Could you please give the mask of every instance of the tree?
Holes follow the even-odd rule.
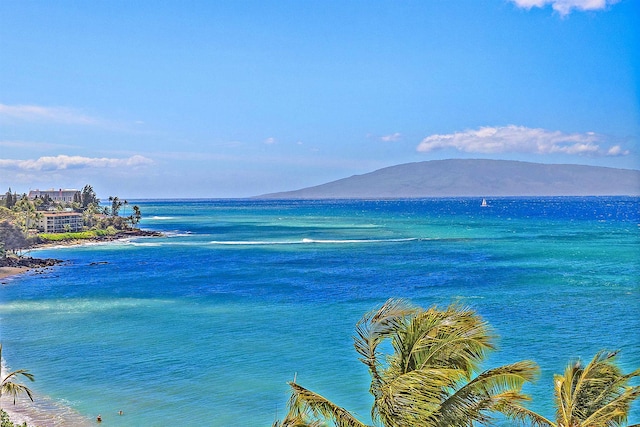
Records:
[[[631,403],[640,396],[640,386],[632,386],[628,383],[635,377],[640,377],[640,368],[628,374],[623,374],[616,362],[617,351],[610,352],[604,350],[597,353],[593,359],[586,366],[579,360],[568,365],[563,375],[554,375],[554,392],[556,411],[556,418],[554,422],[534,412],[521,407],[512,407],[507,404],[505,408],[505,413],[514,420],[522,422],[532,422],[536,426],[565,427],[597,427],[620,426],[627,421]]]
[[[475,375],[480,364],[494,347],[492,334],[487,323],[475,312],[459,305],[452,305],[443,310],[433,307],[426,310],[410,305],[406,300],[390,299],[380,308],[365,315],[356,325],[355,347],[371,376],[370,393],[375,397],[371,417],[387,427],[436,426],[470,426],[475,422],[488,423],[491,419],[490,413],[506,407],[517,407],[529,397],[521,393],[521,386],[537,377],[538,368],[533,362],[524,361],[488,370]],[[288,414],[282,423],[276,422],[273,426],[302,425],[330,421],[339,426],[366,426],[350,413],[322,396],[300,386],[295,381],[290,383],[291,391]],[[385,354],[380,348],[383,342],[391,342],[392,353]]]
[[[99,206],[99,200],[96,195],[95,191],[93,190],[92,186],[87,184],[83,188],[81,192],[81,204],[83,209],[85,209],[92,205]]]
[[[99,207],[91,203],[87,208],[83,210],[82,214],[83,216],[83,223],[85,226],[90,228],[96,225],[97,221],[96,216],[99,212]]]
[[[32,402],[33,400],[33,396],[31,390],[27,387],[14,381],[17,377],[22,376],[34,382],[34,376],[26,370],[23,369],[11,372],[2,378],[2,382],[0,388],[0,402],[3,394],[8,394],[13,396],[13,404],[15,405],[17,396],[23,393],[27,395]],[[2,352],[2,344],[0,344],[0,359]]]
[[[10,187],[5,195],[5,207],[10,208],[12,208],[16,201],[14,196],[11,191],[11,189]]]
[[[134,205],[132,209],[133,209],[132,220],[132,226],[133,226],[137,225],[140,221],[142,216],[140,209],[137,205]]]
[[[15,201],[12,210],[18,214],[17,218],[19,225],[26,231],[34,223],[37,218],[36,211],[36,206],[34,202],[30,200],[26,194],[23,194],[19,200]]]
[[[15,252],[21,249],[27,248],[29,244],[22,230],[17,226],[7,221],[2,221],[0,224],[0,245],[6,250]]]
[[[111,216],[118,216],[119,210],[121,207],[123,203],[121,202],[117,196],[111,196],[110,195],[109,200],[111,203]]]

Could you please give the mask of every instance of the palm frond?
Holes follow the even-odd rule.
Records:
[[[374,407],[376,408],[374,419],[380,419],[385,426],[404,425],[427,425],[434,422],[442,401],[445,397],[448,389],[452,387],[466,375],[463,371],[456,369],[435,368],[431,369],[414,370],[394,378],[390,381],[385,381],[380,396],[376,400]]]
[[[522,425],[533,427],[558,427],[555,423],[535,412],[520,405],[518,401],[514,399],[505,399],[500,401],[495,405],[495,409],[503,414],[512,421]]]
[[[558,425],[571,425],[574,402],[573,391],[574,379],[579,376],[580,362],[568,365],[563,375],[554,375],[554,398],[556,409],[556,418]]]
[[[26,378],[31,381],[34,381],[34,375],[27,370],[21,369],[9,373],[3,378],[0,387],[0,398],[4,393],[13,396],[13,402],[15,406],[17,396],[22,393],[26,394],[31,401],[33,401],[33,396],[31,390],[27,387],[13,381],[16,377],[21,376]],[[0,360],[2,356],[2,345],[0,342]]]
[[[378,395],[381,383],[380,366],[380,355],[378,351],[378,346],[386,339],[396,333],[398,329],[402,326],[406,317],[416,311],[416,308],[411,305],[408,301],[401,299],[389,299],[378,309],[365,314],[361,320],[356,324],[356,336],[353,337],[355,350],[362,356],[360,359],[369,369],[372,379],[370,391],[374,396]]]
[[[25,377],[31,381],[35,381],[34,375],[28,372],[28,370],[20,369],[22,370],[17,370],[10,373],[6,375],[4,379],[2,380],[2,384],[9,381],[11,378],[16,377],[20,375]]]
[[[479,315],[465,307],[453,303],[443,311],[433,308],[417,315],[414,322],[416,333],[401,338],[405,339],[410,336],[413,345],[411,349],[410,358],[406,364],[406,370],[417,369],[428,366],[446,366],[465,370],[470,377],[472,371],[476,369],[479,363],[493,347],[492,341],[493,337],[488,325]]]
[[[625,375],[615,362],[618,351],[608,351],[604,350],[597,353],[591,361],[585,366],[579,361],[569,365],[562,376],[558,375],[554,376],[555,386],[556,417],[558,425],[581,425],[618,426],[626,420],[630,408],[631,402],[640,396],[640,388],[628,386],[629,381],[635,377],[640,376],[640,369]]]
[[[333,421],[339,427],[368,427],[353,416],[349,411],[335,404],[324,397],[305,388],[294,382],[289,383],[292,390],[289,404],[291,417],[293,419],[299,418],[303,414],[308,413],[313,417]]]
[[[288,414],[282,422],[276,420],[272,425],[272,427],[326,427],[327,425],[321,421],[317,420],[311,420],[303,414],[296,416]]]
[[[629,387],[617,397],[599,408],[592,413],[587,418],[583,420],[583,425],[613,426],[617,426],[626,421],[630,408],[631,403],[639,397],[640,397],[640,386],[633,387]]]
[[[415,312],[416,308],[411,305],[408,301],[401,299],[389,299],[378,309],[365,314],[361,320],[356,323],[356,335],[354,338],[356,351],[366,360],[374,359],[377,345],[384,339],[392,335],[402,323],[403,319],[408,315]]]
[[[27,387],[21,384],[16,383],[12,382],[7,382],[2,384],[2,394],[8,394],[13,396],[13,402],[15,406],[16,400],[18,395],[23,393],[27,395],[32,402],[33,400],[33,396],[31,390]]]
[[[524,383],[534,381],[538,374],[538,368],[536,364],[530,361],[523,361],[485,371],[469,382],[461,385],[456,391],[444,400],[440,411],[443,418],[452,425],[456,425],[461,420],[469,419],[482,420],[489,420],[489,413],[500,409],[501,405],[509,404],[514,405],[529,399],[526,395],[520,393],[521,388]]]

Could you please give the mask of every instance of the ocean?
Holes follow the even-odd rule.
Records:
[[[135,200],[142,212],[141,228],[163,232],[165,237],[141,237],[123,241],[34,250],[32,256],[65,259],[63,265],[6,279],[0,289],[0,333],[4,362],[9,369],[28,368],[37,380],[28,384],[37,395],[34,405],[20,401],[15,410],[28,410],[40,425],[94,425],[99,413],[105,426],[268,426],[286,413],[288,381],[294,380],[359,415],[362,421],[370,422],[369,374],[353,348],[354,323],[391,297],[406,298],[423,307],[460,302],[475,309],[493,326],[499,349],[489,355],[485,368],[531,358],[542,368],[539,380],[525,389],[534,398],[528,406],[548,417],[553,417],[553,373],[562,373],[568,362],[579,357],[589,361],[600,349],[620,349],[619,363],[627,372],[640,366],[640,199],[626,197],[492,198],[484,208],[478,198],[371,201]],[[640,402],[636,402],[629,422],[640,422]]]

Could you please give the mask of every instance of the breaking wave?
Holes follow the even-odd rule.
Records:
[[[270,241],[211,241],[210,244],[215,245],[244,245],[248,246],[263,245],[291,245],[314,244],[359,244],[382,243],[392,243],[425,240],[417,238],[378,239],[316,239],[304,238],[300,240]]]

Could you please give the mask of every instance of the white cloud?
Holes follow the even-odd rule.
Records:
[[[48,149],[71,148],[76,148],[73,145],[44,142],[24,141],[20,140],[0,140],[0,147],[12,148],[25,149],[40,149],[38,150]]]
[[[5,117],[27,121],[35,121],[68,124],[97,125],[102,123],[100,120],[83,114],[71,109],[60,107],[45,107],[33,105],[8,105],[0,103],[0,117]]]
[[[50,171],[71,169],[94,168],[133,167],[154,163],[151,159],[139,155],[135,155],[128,158],[93,158],[78,156],[59,155],[54,157],[50,156],[41,157],[37,159],[18,160],[8,159],[0,159],[0,168],[21,170],[26,171]]]
[[[476,130],[469,130],[448,134],[435,134],[424,138],[417,148],[418,152],[428,152],[440,149],[453,148],[459,151],[473,153],[522,153],[545,154],[562,153],[575,155],[615,156],[626,155],[630,153],[619,146],[608,148],[601,148],[602,137],[592,132],[567,134],[559,131],[551,131],[543,129],[536,129],[512,125],[501,127],[482,127]]]
[[[554,10],[564,16],[570,13],[574,9],[582,11],[591,11],[604,9],[608,6],[619,2],[619,0],[510,0],[519,7],[530,9],[533,7],[543,8],[547,5],[551,5]]]
[[[274,144],[276,143],[276,139],[274,137],[270,137],[268,138],[263,142],[268,145]]]
[[[395,142],[400,140],[402,136],[402,134],[397,132],[392,134],[383,136],[380,137],[380,140],[386,142]]]

